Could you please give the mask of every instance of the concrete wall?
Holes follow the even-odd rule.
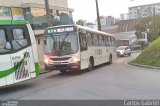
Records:
[[[21,7],[23,3],[33,3],[40,4],[44,4],[44,0],[0,0],[0,6],[4,6],[11,7],[11,6],[16,7]],[[61,7],[66,7],[67,9],[68,5],[68,0],[49,0],[50,5]]]
[[[41,66],[43,65],[44,59],[44,36],[42,35],[36,35],[35,38],[36,36],[37,47],[38,51],[38,55]]]
[[[129,46],[129,40],[116,40],[116,47],[123,46]]]
[[[21,5],[23,2],[23,0],[0,0],[0,6],[12,7],[10,6],[15,7],[21,7]]]

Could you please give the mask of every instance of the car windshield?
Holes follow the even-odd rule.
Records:
[[[116,49],[118,50],[125,50],[126,47],[125,46],[121,46]]]
[[[58,56],[65,55],[69,55],[77,52],[78,50],[78,44],[77,33],[65,33],[63,34],[50,34],[45,36],[46,43],[45,48],[45,53],[48,55],[54,55]]]

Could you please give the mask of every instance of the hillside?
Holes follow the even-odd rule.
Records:
[[[145,49],[140,56],[139,56],[134,60],[131,62],[135,64],[147,65],[152,66],[156,66],[160,67],[160,37],[156,40]]]

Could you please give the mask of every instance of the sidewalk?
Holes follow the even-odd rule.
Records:
[[[134,53],[138,53],[143,51],[141,50],[135,50],[130,52]]]
[[[131,63],[131,62],[126,63],[133,66],[143,67],[144,68],[155,69],[160,70],[160,67],[154,66],[144,65]]]

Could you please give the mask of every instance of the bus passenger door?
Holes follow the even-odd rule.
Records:
[[[81,64],[81,69],[85,69],[88,68],[89,64],[89,60],[87,50],[88,50],[87,41],[86,34],[82,32],[79,32],[79,36],[80,48]]]

